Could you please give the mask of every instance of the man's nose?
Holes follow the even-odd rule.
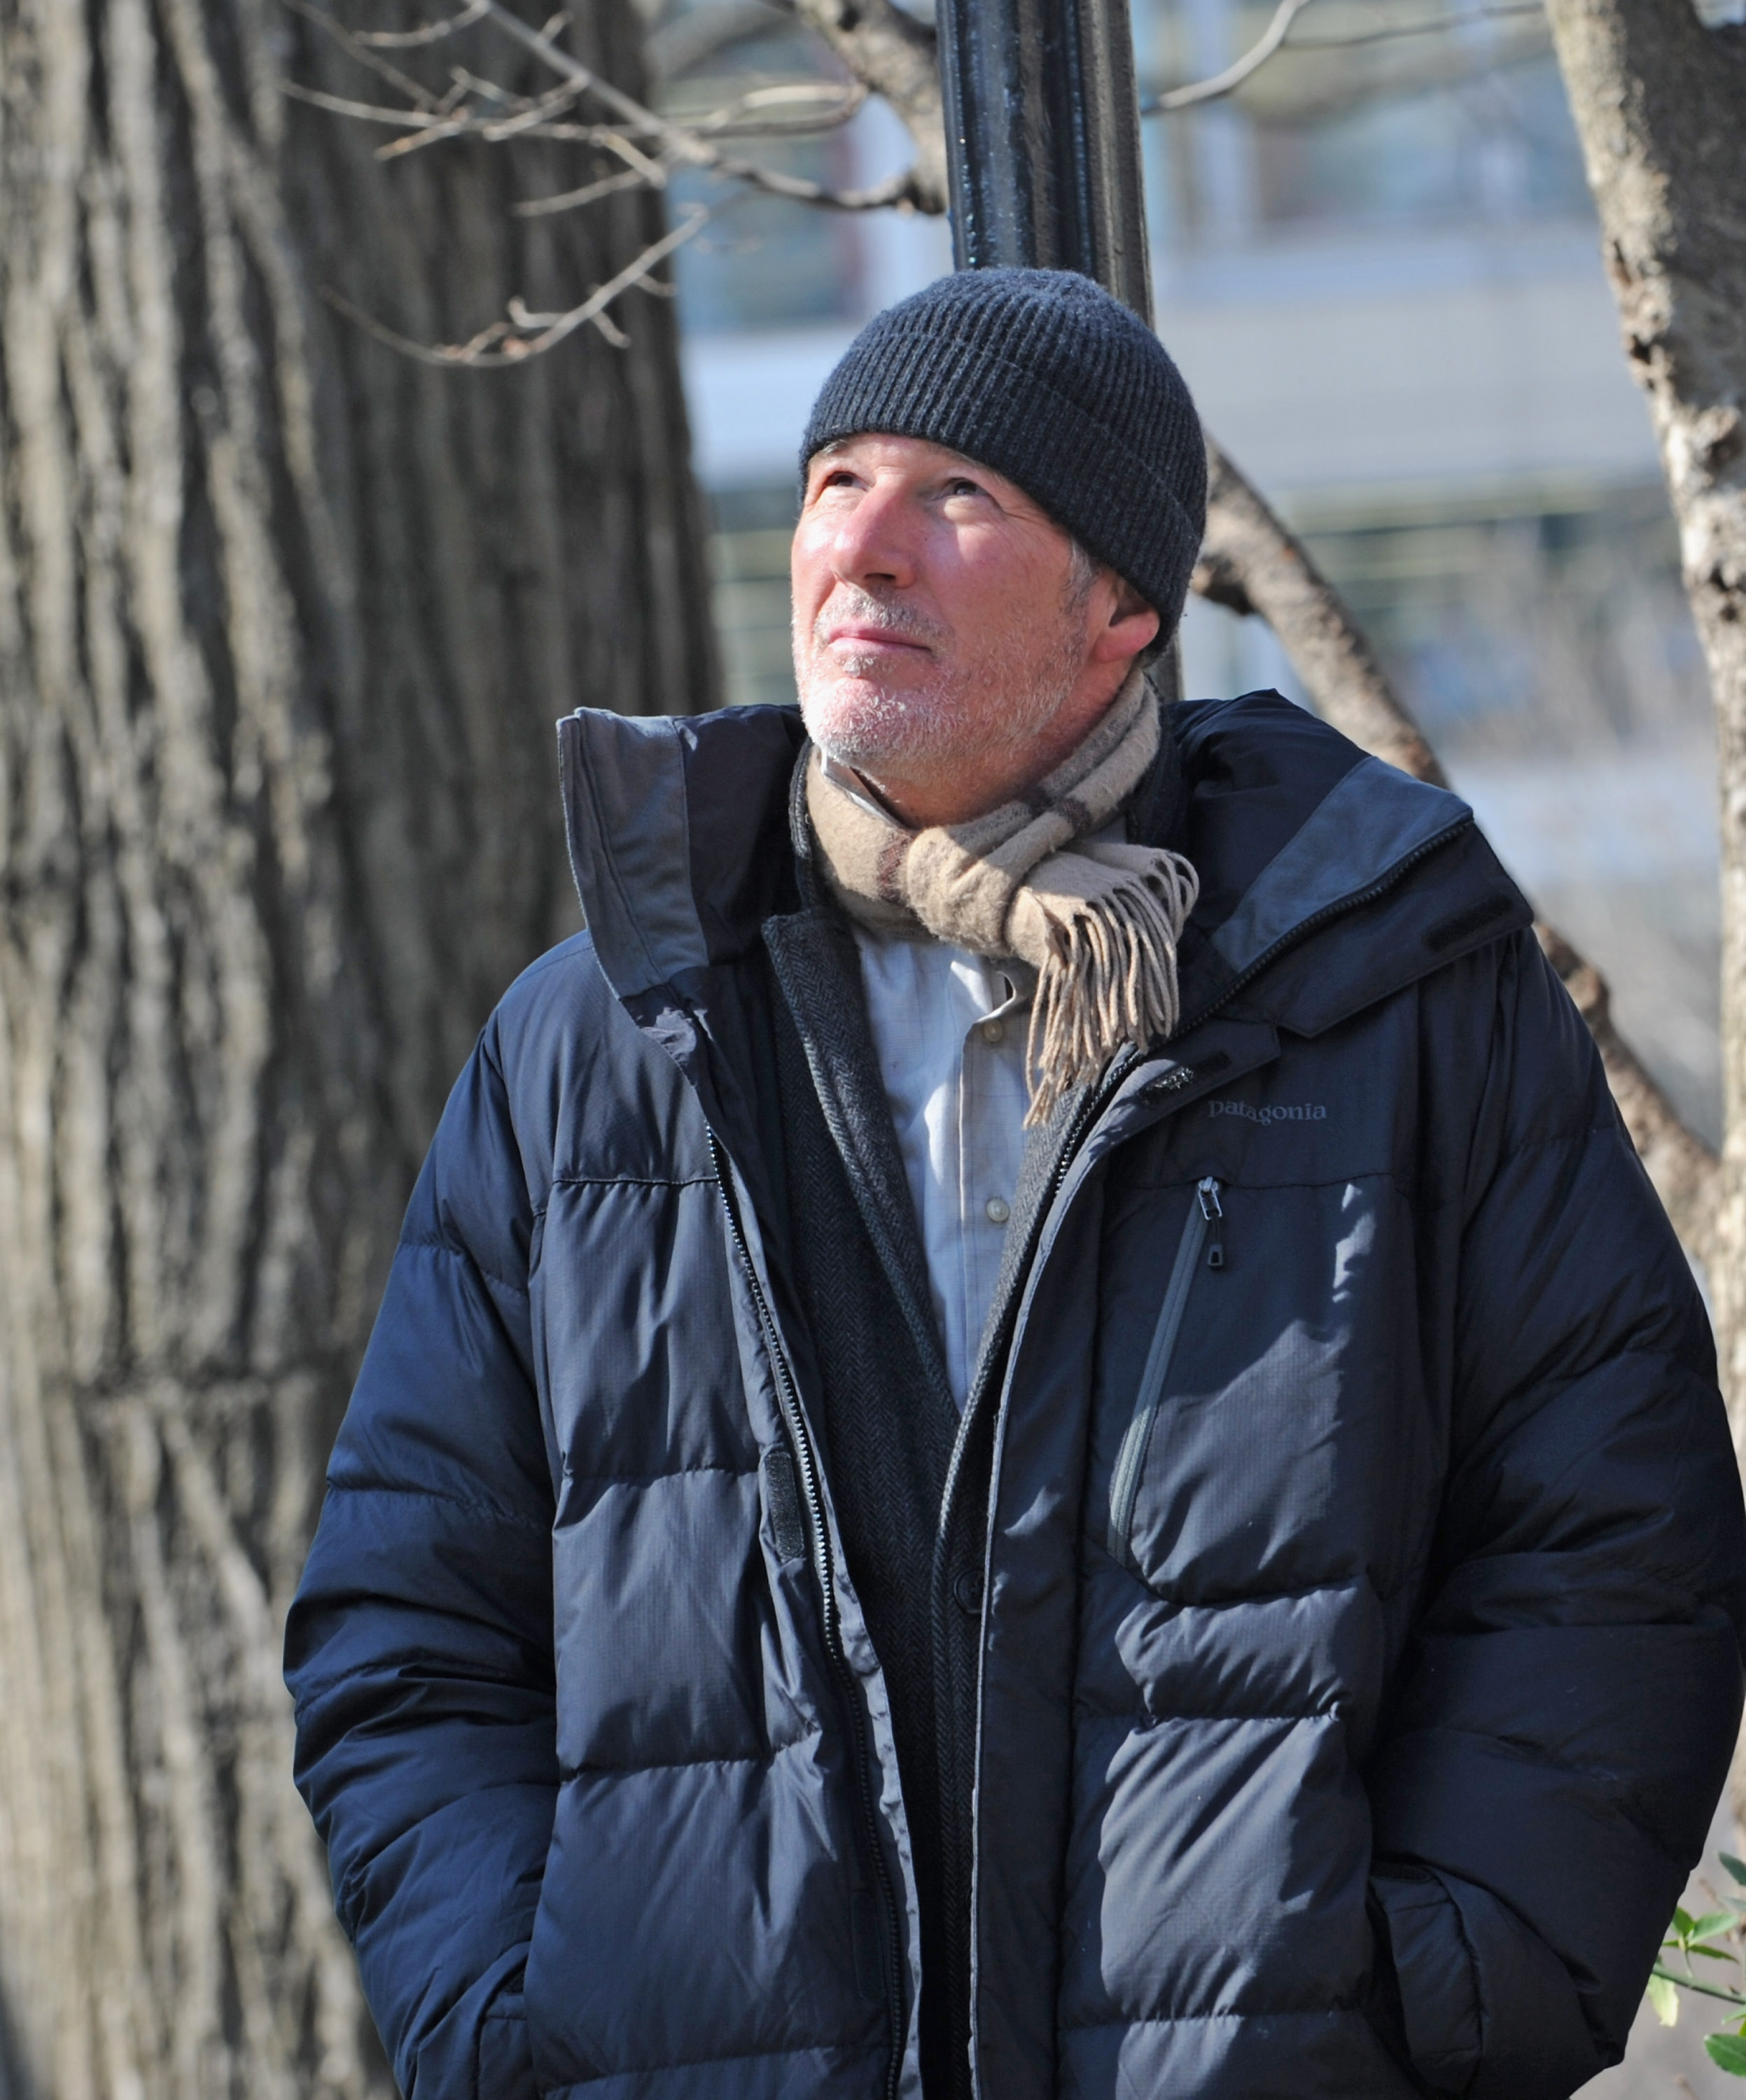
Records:
[[[875,486],[863,492],[858,501],[840,515],[831,550],[832,571],[840,580],[866,588],[905,589],[916,581],[918,566],[913,503],[902,492],[883,489]]]

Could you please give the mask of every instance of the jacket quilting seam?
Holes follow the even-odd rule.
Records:
[[[1492,1198],[1506,1170],[1520,1162],[1534,1153],[1561,1147],[1574,1152],[1585,1149],[1597,1139],[1616,1141],[1620,1133],[1616,1125],[1609,1119],[1587,1122],[1542,1137],[1527,1137],[1499,1152],[1491,1162],[1482,1187],[1465,1199],[1465,1227],[1470,1227]]]
[[[1358,2005],[1334,2005],[1330,2006],[1215,2009],[1208,2011],[1142,2014],[1116,2014],[1098,2018],[1060,2022],[1062,2033],[1093,2032],[1113,2027],[1177,2025],[1218,2021],[1303,2019],[1328,2020],[1365,2017]]]
[[[560,1785],[571,1785],[587,1779],[641,1776],[645,1774],[705,1767],[756,1765],[769,1766],[791,1752],[823,1736],[822,1725],[816,1723],[799,1735],[764,1752],[622,1763],[597,1763],[560,1769]]]
[[[1525,1138],[1498,1155],[1493,1171],[1511,1163],[1529,1153],[1558,1146],[1584,1145],[1596,1138],[1612,1139],[1617,1136],[1616,1127],[1610,1119],[1593,1121],[1571,1127],[1546,1136]]]
[[[528,1517],[487,1503],[474,1502],[439,1489],[411,1487],[388,1482],[329,1480],[325,1485],[328,1495],[386,1496],[408,1501],[434,1502],[460,1511],[470,1516],[503,1524],[545,1539],[550,1536],[552,1527],[548,1520]]]
[[[1148,1734],[1165,1725],[1179,1723],[1297,1723],[1302,1722],[1343,1722],[1348,1716],[1340,1705],[1296,1711],[1174,1710],[1162,1714],[1107,1707],[1076,1698],[1074,1704],[1075,1718],[1087,1722],[1128,1723],[1135,1734]]]
[[[1386,1590],[1378,1589],[1367,1577],[1347,1577],[1292,1585],[1276,1589],[1258,1589],[1223,1595],[1194,1597],[1162,1591],[1142,1576],[1114,1561],[1095,1538],[1088,1542],[1100,1554],[1105,1564],[1145,1591],[1149,1596],[1175,1611],[1228,1609],[1326,1595],[1369,1593],[1381,1606],[1386,1606],[1404,1586],[1400,1582]]]
[[[675,2059],[659,2062],[604,2067],[596,2077],[547,2089],[541,2100],[566,2100],[566,2095],[579,2094],[606,2080],[648,2076],[717,2064],[758,2061],[839,2050],[861,2054],[874,2054],[873,2045],[840,2039],[823,2038],[783,2047],[751,2049]]]
[[[351,1665],[308,1683],[293,1704],[293,1723],[301,1730],[309,1716],[337,1691],[352,1691],[373,1673]],[[452,1676],[442,1681],[526,1693],[549,1706],[555,1705],[555,1680],[538,1683],[504,1673],[474,1669],[461,1676]],[[556,1791],[558,1780],[522,1777],[480,1783],[464,1798],[497,1790],[518,1791],[534,1788]],[[434,1808],[421,1815],[408,1829],[412,1829],[439,1811]],[[442,1808],[455,1805],[452,1801],[439,1805]],[[365,1864],[373,1864],[381,1847]]]
[[[721,1474],[743,1479],[757,1478],[761,1467],[756,1464],[749,1467],[704,1463],[690,1466],[678,1467],[653,1473],[637,1475],[567,1471],[566,1479],[584,1483],[638,1486],[651,1485],[663,1480],[700,1475]]]
[[[716,1179],[712,1174],[667,1176],[576,1174],[553,1174],[549,1183],[550,1190],[575,1187],[628,1187],[655,1189],[677,1189],[699,1186],[713,1188]]]
[[[517,1282],[487,1269],[469,1249],[439,1235],[405,1233],[398,1243],[401,1250],[422,1249],[442,1253],[468,1264],[486,1282],[523,1299],[530,1295],[527,1281]]]

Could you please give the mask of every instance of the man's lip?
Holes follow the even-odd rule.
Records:
[[[827,643],[827,647],[845,640],[883,646],[924,651],[926,645],[897,634],[887,629],[850,624],[829,629]]]

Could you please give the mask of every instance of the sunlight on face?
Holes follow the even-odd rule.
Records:
[[[1043,735],[1073,692],[1089,655],[1087,607],[1095,573],[1067,533],[1010,481],[937,445],[915,439],[867,435],[831,447],[813,459],[792,554],[795,670],[807,729],[824,751],[877,781],[888,774],[912,779],[985,765],[991,753],[1021,752]]]

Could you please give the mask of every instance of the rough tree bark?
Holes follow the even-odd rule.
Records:
[[[1705,27],[1689,0],[1547,0],[1555,46],[1580,135],[1631,368],[1647,393],[1680,536],[1685,582],[1706,655],[1717,714],[1721,783],[1724,1142],[1709,1279],[1737,1441],[1746,1449],[1746,26]]]
[[[382,2090],[314,1838],[289,1784],[289,1720],[278,1679],[278,1627],[311,1526],[321,1470],[423,1144],[487,1006],[518,968],[573,920],[555,801],[553,717],[581,699],[649,712],[710,704],[714,670],[670,310],[642,293],[620,311],[634,354],[590,337],[510,376],[430,372],[375,344],[320,303],[324,284],[424,341],[470,334],[516,293],[571,305],[659,231],[659,201],[636,195],[560,221],[512,219],[509,198],[556,186],[531,146],[373,161],[374,138],[280,99],[280,70],[342,94],[358,86],[324,39],[267,0],[0,0],[0,2093],[17,2100],[254,2100]],[[637,86],[637,24],[623,0],[592,0],[571,32],[590,64]]]

